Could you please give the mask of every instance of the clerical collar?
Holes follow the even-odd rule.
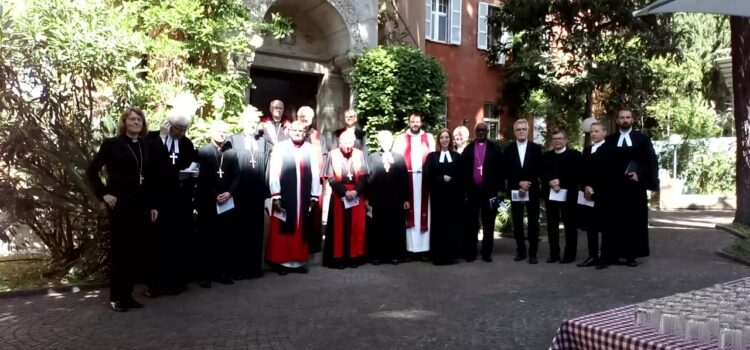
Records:
[[[127,135],[125,136],[131,141],[129,142],[136,143],[137,143],[139,139],[138,137],[133,138]]]
[[[556,149],[554,150],[556,154],[560,154],[565,152],[567,148],[565,147],[561,148],[563,149],[558,150]]]
[[[527,144],[528,140],[520,141],[516,140],[518,141],[516,141],[519,146],[525,146]]]
[[[272,121],[275,123],[279,123],[281,122],[283,118],[276,119],[276,118],[272,116]]]
[[[623,134],[628,134],[632,131],[632,127],[626,130],[624,130],[620,129],[620,133]]]
[[[603,143],[604,145],[605,140],[602,140],[598,142],[592,144],[592,146],[596,146],[597,147],[602,145]]]

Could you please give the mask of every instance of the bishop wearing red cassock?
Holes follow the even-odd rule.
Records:
[[[409,131],[397,137],[394,143],[394,152],[401,154],[405,159],[410,178],[410,193],[408,211],[406,220],[407,224],[407,251],[417,253],[429,251],[430,243],[429,227],[430,215],[428,196],[427,191],[422,191],[422,168],[428,154],[435,150],[435,140],[433,135],[422,130],[423,115],[412,113],[409,117]]]
[[[290,271],[307,272],[308,250],[309,213],[313,202],[318,200],[321,190],[319,178],[320,166],[311,144],[304,141],[305,128],[302,122],[296,121],[291,124],[290,133],[291,139],[281,142],[275,146],[271,154],[269,169],[269,186],[273,202],[265,260],[281,275],[285,275]]]
[[[355,137],[354,133],[343,133],[339,140],[339,148],[332,150],[328,156],[324,174],[332,189],[330,200],[326,230],[326,239],[323,258],[323,265],[332,268],[359,267],[365,254],[365,242],[366,208],[365,199],[363,195],[369,174],[363,152],[354,148]]]

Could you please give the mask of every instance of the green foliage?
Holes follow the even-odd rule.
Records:
[[[522,108],[533,92],[540,91],[555,107],[558,113],[547,115],[547,126],[560,126],[566,129],[572,120],[585,118],[595,112],[605,114],[624,104],[635,106],[647,106],[653,98],[662,78],[646,63],[654,57],[677,58],[676,44],[680,36],[670,25],[670,16],[632,17],[633,11],[651,2],[650,0],[604,1],[594,0],[573,1],[559,0],[509,0],[489,19],[490,29],[495,37],[500,37],[500,30],[510,30],[515,36],[508,44],[494,43],[487,56],[491,62],[500,50],[513,59],[506,63],[507,79],[504,84],[503,103],[509,106],[512,113],[524,116],[531,112]]]
[[[664,148],[659,157],[661,168],[673,169],[673,153],[677,146],[677,169],[678,177],[685,181],[685,193],[696,194],[727,194],[734,193],[736,184],[735,162],[736,156],[734,152],[709,152],[707,141],[699,140],[700,141],[684,142],[681,146],[670,145]]]
[[[445,124],[445,94],[447,77],[438,61],[433,57],[425,55],[417,49],[409,46],[389,46],[376,48],[366,52],[356,60],[352,76],[353,87],[356,94],[356,109],[364,122],[364,129],[370,136],[369,145],[375,146],[375,134],[381,130],[400,131],[407,127],[408,112],[421,112],[425,114],[425,129],[432,130],[442,128]]]

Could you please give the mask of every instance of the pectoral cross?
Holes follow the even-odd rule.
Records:
[[[483,166],[479,166],[477,169],[479,170],[480,174],[480,176],[483,176]]]
[[[169,157],[172,161],[172,165],[175,165],[176,163],[176,159],[178,159],[178,157],[176,153],[172,152],[170,156]]]
[[[221,168],[217,171],[217,175],[218,174],[220,179],[224,178],[223,177],[223,173],[224,173],[222,169]]]
[[[350,180],[348,181],[352,181],[353,176],[350,172],[348,175],[347,173],[347,178]]]
[[[251,165],[252,165],[253,169],[255,169],[256,163],[257,163],[254,156],[253,156],[250,161]]]
[[[143,182],[144,178],[140,173],[139,175],[139,185],[143,185]]]

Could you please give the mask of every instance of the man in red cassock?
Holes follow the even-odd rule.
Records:
[[[326,239],[323,258],[323,265],[332,268],[358,267],[362,262],[365,252],[366,203],[363,195],[369,174],[363,152],[353,147],[356,139],[354,132],[344,132],[339,139],[339,148],[335,149],[330,152],[323,172],[332,189],[330,200],[326,230]]]
[[[294,121],[290,127],[290,140],[283,141],[276,145],[271,154],[269,169],[269,185],[272,201],[272,210],[265,259],[279,275],[285,275],[291,271],[306,273],[309,254],[308,240],[309,220],[309,213],[314,201],[318,200],[321,189],[319,178],[320,166],[312,145],[304,141],[305,127],[301,121]]]

